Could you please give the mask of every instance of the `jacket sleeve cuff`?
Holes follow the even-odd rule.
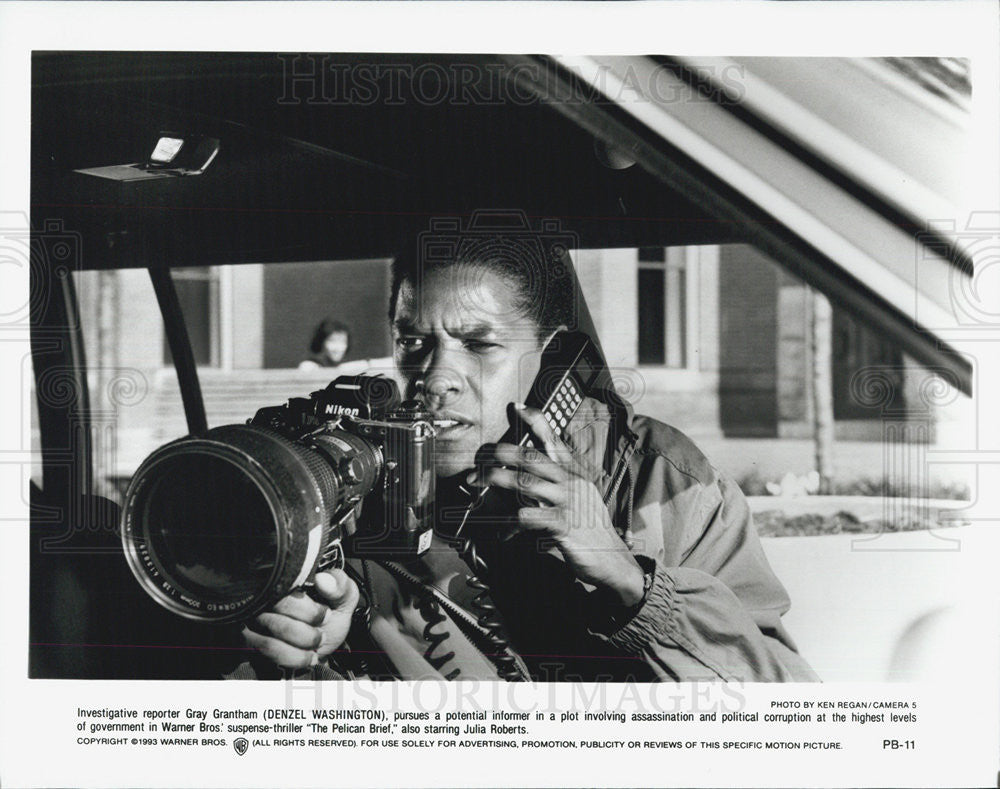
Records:
[[[653,561],[653,581],[641,605],[632,617],[610,634],[597,634],[607,641],[610,645],[627,654],[639,654],[652,643],[660,641],[670,629],[674,613],[674,600],[672,580],[665,567]]]

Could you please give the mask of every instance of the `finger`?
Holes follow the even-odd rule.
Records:
[[[328,603],[332,610],[340,612],[352,612],[357,605],[360,595],[357,585],[343,570],[339,569],[316,574],[315,579],[315,588],[318,595]]]
[[[314,665],[318,662],[318,656],[314,651],[300,649],[272,637],[257,633],[244,626],[243,633],[244,639],[249,646],[255,649],[266,658],[277,665],[290,668],[307,668]]]
[[[571,454],[563,442],[556,436],[554,431],[546,419],[542,411],[517,403],[513,403],[513,412],[528,426],[536,439],[535,444],[543,448],[547,455],[557,462],[565,462],[566,458],[571,458]]]
[[[563,511],[556,508],[525,507],[520,509],[518,513],[518,523],[524,529],[530,531],[543,532],[555,535],[563,529]]]
[[[511,444],[497,444],[492,449],[487,460],[487,465],[491,462],[501,465],[525,470],[536,476],[551,482],[564,482],[569,476],[566,470],[547,455],[541,450],[534,447],[522,447]]]
[[[319,625],[324,619],[328,610],[327,606],[322,603],[318,602],[302,591],[297,591],[279,600],[272,610],[276,613],[295,619],[310,625]]]
[[[318,647],[322,639],[321,631],[316,627],[286,616],[272,612],[265,612],[254,619],[255,629],[262,635],[274,637],[293,646],[306,650],[313,650]]]
[[[550,506],[563,506],[566,501],[566,493],[561,485],[540,478],[522,469],[518,470],[498,467],[490,467],[485,473],[483,477],[485,484],[520,493],[529,498],[533,499]]]

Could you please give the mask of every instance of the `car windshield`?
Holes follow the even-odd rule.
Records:
[[[547,221],[570,229],[573,263],[607,358],[632,408],[672,424],[691,436],[753,498],[765,535],[828,533],[844,530],[925,528],[936,523],[939,510],[915,512],[888,524],[885,514],[835,499],[787,517],[768,500],[817,495],[965,500],[974,494],[966,468],[925,461],[967,439],[971,406],[952,369],[929,364],[851,304],[819,293],[812,278],[775,259],[771,247],[753,242],[756,226],[751,220],[737,235],[689,216],[674,225],[675,242],[642,230],[653,187],[631,157],[605,141],[593,140],[592,165],[611,178],[608,207],[626,216],[634,240],[600,244],[602,205],[592,205],[582,234],[572,216],[551,215]],[[690,87],[689,105],[712,107],[709,82],[744,95],[738,105],[783,138],[782,150],[798,151],[821,172],[832,167],[908,215],[958,199],[961,184],[949,179],[964,153],[969,93],[968,62],[957,59],[662,59],[660,68],[675,76],[688,68],[706,83]],[[260,408],[310,393],[341,373],[393,373],[387,313],[391,256],[275,261],[271,250],[259,262],[245,255],[242,265],[190,266],[182,257],[168,260],[198,370],[210,426],[244,421]],[[139,462],[154,448],[187,432],[176,374],[149,278],[141,269],[75,272],[95,415],[107,421],[95,456],[96,478],[106,494],[117,499]],[[282,94],[306,88],[286,77],[309,62],[279,56]],[[921,186],[895,202],[891,175],[914,172]],[[804,195],[813,214],[837,195],[818,181]],[[650,66],[621,59],[605,63],[605,75]],[[380,152],[354,139],[347,150],[377,159]],[[309,109],[286,95],[285,119]],[[764,179],[780,186],[779,158],[771,171],[757,167]],[[855,171],[859,149],[879,168]],[[878,256],[877,236],[858,235]],[[555,119],[565,108],[533,110]],[[407,161],[394,155],[391,168],[406,170]],[[587,63],[563,62],[585,76]],[[452,74],[457,64],[447,60],[438,70]],[[912,463],[925,464],[925,473],[911,474]],[[883,274],[874,266],[861,272],[878,278]]]
[[[690,436],[761,507],[763,534],[810,534],[885,528],[880,506],[853,507],[838,498],[782,519],[772,501],[821,493],[817,464],[817,407],[825,405],[832,419],[825,493],[843,496],[967,499],[971,493],[967,470],[947,463],[926,476],[908,477],[912,463],[966,439],[970,404],[945,373],[928,369],[746,243],[576,250],[573,262],[618,389],[636,411],[667,422]],[[363,373],[394,375],[387,311],[390,259],[175,269],[173,275],[198,368],[209,426],[245,422],[261,407],[278,405],[324,387],[337,376]],[[148,274],[140,270],[77,273],[76,279],[95,416],[107,421],[97,433],[108,443],[94,455],[103,491],[118,500],[138,464],[155,448],[188,432],[178,382]],[[891,524],[891,528],[928,528],[937,514],[915,509],[910,517]],[[815,361],[824,344],[829,349],[825,368]]]

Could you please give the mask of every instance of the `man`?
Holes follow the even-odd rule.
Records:
[[[677,430],[588,397],[560,440],[540,413],[521,404],[539,370],[542,349],[555,332],[576,322],[572,279],[539,278],[515,245],[471,244],[433,265],[397,259],[390,308],[396,366],[408,393],[449,426],[439,432],[437,444],[438,508],[442,532],[468,499],[461,489],[486,485],[506,494],[507,509],[497,514],[495,530],[478,526],[471,536],[485,561],[470,568],[450,541],[436,537],[429,553],[405,565],[366,561],[364,601],[370,609],[367,629],[353,615],[361,596],[357,585],[344,571],[319,575],[316,599],[295,593],[244,629],[245,641],[269,662],[290,669],[320,667],[319,676],[344,676],[344,640],[371,638],[367,651],[385,653],[388,673],[405,678],[531,678],[539,680],[706,680],[779,681],[816,679],[782,628],[780,617],[789,606],[787,595],[767,564],[742,493]],[[514,423],[530,431],[535,449],[497,442]]]

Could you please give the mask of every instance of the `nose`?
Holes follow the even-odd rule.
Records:
[[[437,409],[444,407],[454,402],[462,393],[464,388],[462,375],[458,369],[452,364],[448,352],[437,348],[429,357],[415,382],[416,395],[428,408]]]

